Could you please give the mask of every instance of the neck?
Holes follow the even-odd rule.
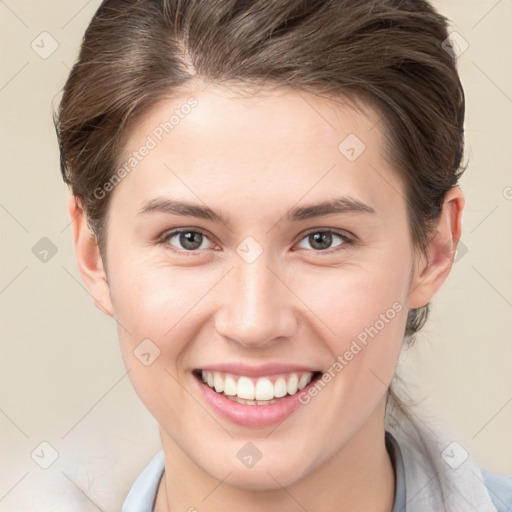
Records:
[[[337,453],[324,464],[291,485],[267,490],[242,489],[229,485],[229,476],[221,482],[213,478],[193,462],[173,441],[165,432],[161,431],[162,444],[165,455],[165,473],[158,492],[155,512],[194,511],[221,512],[235,508],[247,512],[304,512],[345,512],[359,510],[370,512],[391,512],[394,503],[395,481],[393,466],[385,445],[384,415],[385,399],[368,420]]]

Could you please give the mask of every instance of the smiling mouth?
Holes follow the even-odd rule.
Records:
[[[317,380],[322,376],[322,371],[297,372],[259,377],[259,378],[237,375],[226,372],[196,369],[192,372],[196,378],[220,395],[244,405],[271,405],[285,398],[296,394],[312,382]]]

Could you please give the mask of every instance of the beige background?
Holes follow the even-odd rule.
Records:
[[[132,391],[119,354],[114,323],[96,309],[83,285],[74,260],[66,203],[68,192],[60,177],[57,146],[51,116],[51,102],[57,98],[77,53],[83,32],[100,1],[72,0],[6,0],[0,2],[0,34],[2,49],[0,73],[1,155],[0,217],[2,253],[0,280],[1,342],[0,365],[0,511],[118,511],[132,480],[159,447],[156,425]],[[462,240],[467,252],[462,250],[447,283],[435,299],[432,317],[415,346],[406,353],[400,372],[409,383],[417,383],[418,395],[457,432],[459,441],[485,468],[512,475],[512,212],[512,66],[511,0],[442,0],[434,4],[452,20],[453,27],[470,45],[458,61],[467,96],[467,155],[471,162],[461,184],[467,199]],[[44,236],[50,239],[58,252],[44,264],[31,250]],[[46,471],[32,459],[49,462],[52,450],[39,444],[48,441],[59,457]],[[44,59],[30,45],[35,40],[39,52],[51,50],[51,41],[44,30],[59,44],[55,52]]]

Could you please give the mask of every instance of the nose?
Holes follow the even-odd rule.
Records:
[[[264,251],[256,260],[250,263],[235,255],[234,267],[226,278],[226,282],[222,288],[221,306],[216,313],[216,331],[223,337],[246,347],[258,347],[266,345],[275,340],[286,338],[293,335],[297,327],[297,313],[294,305],[297,301],[293,292],[287,285],[285,277],[275,270],[276,265],[272,265]]]

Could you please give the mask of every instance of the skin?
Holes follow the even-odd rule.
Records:
[[[401,179],[386,158],[380,117],[368,107],[363,113],[339,98],[335,100],[287,88],[243,98],[217,85],[162,101],[130,129],[124,156],[140,147],[154,128],[193,95],[199,103],[115,188],[110,199],[106,262],[102,262],[95,237],[90,233],[81,204],[71,196],[68,206],[73,225],[75,254],[80,271],[97,307],[117,321],[121,352],[135,391],[159,423],[166,468],[155,507],[159,511],[185,511],[193,507],[201,511],[353,511],[390,512],[394,501],[394,473],[384,442],[385,396],[398,362],[408,310],[428,304],[449,274],[460,232],[464,198],[459,187],[447,192],[435,235],[431,239],[427,259],[412,247]],[[403,307],[312,401],[298,409],[276,427],[252,428],[235,425],[212,412],[199,393],[190,371],[208,364],[236,361],[253,365],[272,361],[309,365],[326,372],[363,329],[372,325],[397,302]],[[211,220],[157,213],[137,215],[144,202],[157,196],[184,200],[225,212],[232,222],[230,227]],[[343,213],[289,223],[283,216],[290,208],[319,202],[347,195],[372,207],[377,213]],[[178,228],[199,228],[207,233],[196,253],[188,255],[178,236],[161,241],[164,232]],[[324,254],[307,236],[309,230],[328,228],[353,237],[353,245],[334,235]],[[149,366],[142,365],[132,352],[147,337],[160,348],[160,356]],[[338,146],[350,134],[356,134],[367,148],[353,163],[339,151]],[[238,246],[249,235],[258,241],[264,252],[250,265],[235,252]],[[251,469],[242,465],[236,454],[250,440],[263,456]]]

